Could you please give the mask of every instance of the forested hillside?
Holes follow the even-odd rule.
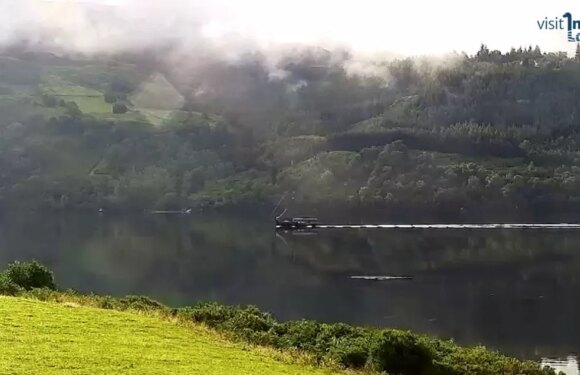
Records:
[[[160,57],[162,51],[93,58],[58,56],[20,46],[4,50],[0,55],[0,207],[44,209],[182,209],[187,207],[250,204],[275,204],[284,193],[295,203],[352,207],[377,207],[450,212],[512,210],[571,210],[580,208],[580,61],[560,53],[544,53],[538,48],[515,49],[506,54],[483,47],[475,56],[457,55],[438,60],[424,58],[361,62],[347,52],[311,48],[287,53],[275,63],[258,54],[244,56],[233,61],[194,61],[177,62]]]

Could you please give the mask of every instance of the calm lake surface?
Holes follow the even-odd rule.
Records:
[[[340,321],[354,324],[405,328],[446,338],[452,337],[461,344],[483,344],[521,358],[539,360],[543,358],[560,359],[568,374],[578,374],[578,364],[574,355],[580,351],[580,229],[515,230],[407,229],[327,229],[311,235],[275,234],[272,223],[265,216],[216,214],[173,216],[153,215],[131,216],[90,214],[5,214],[0,217],[0,268],[14,260],[38,259],[54,270],[59,286],[86,292],[115,295],[144,294],[171,305],[187,305],[204,299],[230,304],[254,304],[282,319],[308,318],[331,322]],[[413,276],[414,280],[372,281],[349,278],[363,275]]]

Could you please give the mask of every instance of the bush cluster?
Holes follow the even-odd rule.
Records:
[[[24,290],[28,291],[37,288],[44,288],[52,290],[56,290],[53,274],[48,268],[36,261],[28,262],[30,263],[15,261],[7,266],[6,270],[0,273],[0,294],[15,295],[20,291]]]
[[[281,322],[276,321],[271,314],[263,312],[255,307],[231,307],[213,303],[204,303],[177,310],[179,315],[190,320],[230,334],[234,337],[243,341],[283,349],[298,349],[315,355],[319,362],[333,361],[347,368],[362,369],[403,375],[478,374],[553,374],[551,369],[541,369],[539,365],[533,362],[523,362],[480,347],[472,348],[462,348],[452,342],[435,339],[400,330],[356,327],[341,323],[329,324],[308,320]]]

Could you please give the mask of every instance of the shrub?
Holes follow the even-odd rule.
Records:
[[[391,330],[383,330],[378,335],[370,350],[370,360],[376,370],[385,371],[390,374],[414,375],[427,374],[433,365],[433,359],[430,350],[421,342],[417,340],[417,336],[405,331]]]
[[[59,101],[56,97],[52,95],[44,94],[42,97],[42,101],[44,106],[49,107],[55,107],[58,105]]]
[[[334,345],[339,341],[354,340],[368,335],[368,330],[359,327],[355,327],[342,323],[336,323],[332,324],[322,324],[316,339],[316,346],[321,349],[324,350]]]
[[[58,292],[50,289],[44,288],[36,288],[21,294],[21,296],[28,298],[31,297],[36,299],[40,301],[59,301],[62,295]]]
[[[219,330],[243,341],[261,345],[269,345],[279,349],[300,349],[313,355],[320,361],[329,360],[348,368],[363,368],[396,375],[457,375],[461,374],[488,375],[502,374],[507,375],[525,374],[530,375],[540,375],[555,374],[552,370],[540,368],[536,363],[519,361],[482,348],[462,348],[451,342],[426,337],[399,330],[381,330],[369,328],[355,327],[345,324],[327,324],[306,320],[283,322],[277,322],[270,314],[262,312],[254,307],[231,307],[213,303],[204,303],[180,309],[177,312],[180,316]]]
[[[77,103],[73,101],[71,101],[65,103],[65,110],[67,115],[73,117],[79,117],[83,114],[79,107]]]
[[[115,103],[112,110],[114,114],[122,114],[127,112],[128,110],[127,106],[125,104],[121,103]]]
[[[227,323],[227,327],[233,329],[248,329],[255,332],[264,332],[269,330],[272,326],[274,322],[270,314],[264,313],[254,306],[250,306],[242,309],[237,309],[230,320]]]
[[[225,306],[215,303],[202,303],[183,309],[182,312],[195,322],[201,322],[211,327],[223,329],[238,332],[242,330],[249,330],[253,332],[265,332],[270,330],[276,323],[270,314],[262,312],[258,308],[253,306],[243,307],[233,307]]]
[[[117,299],[114,298],[110,296],[103,296],[99,298],[97,298],[97,305],[99,308],[108,309],[114,309],[118,306]]]
[[[356,368],[362,368],[367,364],[369,357],[369,340],[362,337],[358,337],[356,338],[345,338],[339,339],[334,343],[332,345],[329,350],[329,355],[332,360],[345,367]]]
[[[201,303],[196,305],[189,307],[183,309],[182,313],[188,315],[192,321],[206,324],[210,327],[220,327],[225,322],[232,318],[233,314],[233,310],[231,308],[215,303]]]
[[[540,369],[537,363],[529,361],[520,361],[514,358],[507,357],[481,346],[470,348],[464,348],[455,346],[455,349],[446,356],[441,358],[441,362],[445,367],[445,373],[456,374],[480,374],[484,375],[507,374],[524,374],[528,375],[555,374],[555,370],[547,368]]]
[[[5,295],[14,296],[18,294],[22,291],[22,288],[17,285],[11,280],[3,273],[0,273],[0,295]]]
[[[130,309],[143,311],[147,311],[160,310],[165,309],[165,306],[159,302],[144,296],[137,296],[131,295],[123,298],[119,300],[119,302],[123,309]]]
[[[289,347],[312,351],[316,349],[316,344],[318,335],[321,329],[321,324],[315,321],[303,320],[291,321],[282,323],[284,334],[281,338],[280,342],[283,347]]]
[[[46,267],[36,261],[33,261],[29,263],[16,261],[8,265],[7,269],[2,274],[4,278],[15,285],[25,290],[30,290],[36,288],[47,288],[52,290],[56,289],[52,272]]]

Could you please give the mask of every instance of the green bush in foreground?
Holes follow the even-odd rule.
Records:
[[[341,323],[329,324],[308,320],[278,322],[271,314],[263,312],[255,307],[234,307],[211,303],[202,303],[180,309],[172,309],[144,296],[131,296],[116,298],[108,296],[82,295],[73,291],[61,292],[51,290],[50,286],[54,286],[51,273],[37,263],[12,263],[5,272],[0,274],[0,294],[20,295],[47,301],[72,302],[108,309],[153,312],[172,317],[184,322],[200,323],[224,333],[235,339],[248,343],[268,346],[283,350],[299,350],[313,355],[319,363],[335,363],[347,368],[383,372],[393,375],[458,375],[462,374],[477,375],[554,375],[554,370],[546,368],[542,369],[539,364],[507,357],[483,347],[467,348],[459,346],[452,342],[432,338],[401,330],[356,327]],[[44,284],[44,289],[30,289],[31,285]]]
[[[3,273],[0,273],[0,294],[3,295],[7,295],[12,296],[18,294],[22,289],[17,285]]]
[[[176,311],[183,317],[230,334],[237,339],[257,344],[271,346],[281,349],[298,349],[314,354],[320,362],[333,361],[347,368],[372,370],[392,374],[410,375],[471,374],[523,374],[530,375],[555,373],[550,369],[542,369],[537,363],[510,358],[482,347],[470,348],[462,348],[452,342],[435,339],[400,330],[355,327],[344,324],[329,324],[306,320],[283,322],[276,321],[270,314],[262,312],[254,307],[230,307],[212,303],[202,303]]]
[[[7,266],[7,269],[0,274],[0,292],[11,295],[17,293],[18,289],[31,290],[37,288],[45,288],[55,290],[56,288],[52,272],[43,265],[36,261],[28,262],[30,263],[15,261]]]

